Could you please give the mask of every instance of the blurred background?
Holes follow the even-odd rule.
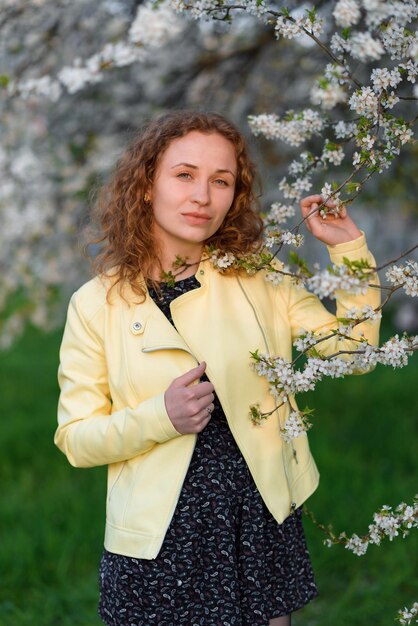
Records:
[[[247,14],[228,27],[218,22],[185,21],[179,36],[141,63],[107,71],[102,81],[56,99],[3,95],[0,104],[1,127],[0,162],[0,268],[0,399],[2,416],[0,430],[0,626],[38,625],[89,626],[101,624],[96,615],[98,566],[103,540],[106,469],[74,470],[52,444],[56,421],[58,352],[69,295],[89,277],[89,267],[81,252],[80,235],[96,188],[103,182],[136,128],[147,118],[174,107],[218,111],[233,120],[247,137],[263,183],[261,205],[265,212],[273,202],[281,200],[277,186],[299,149],[250,135],[247,116],[306,108],[313,81],[324,69],[323,51],[307,42],[276,41],[271,29]],[[379,367],[370,375],[323,383],[299,401],[316,409],[310,443],[321,474],[320,487],[307,504],[319,521],[339,532],[365,534],[374,512],[383,506],[412,501],[417,489],[416,452],[418,403],[416,397],[418,366],[416,355],[402,371]],[[77,57],[87,59],[107,43],[123,40],[141,2],[128,0],[57,0],[1,1],[0,6],[0,85],[56,74]],[[417,601],[418,533],[373,547],[361,558],[339,546],[325,548],[321,532],[306,517],[305,526],[321,596],[293,618],[295,626],[383,625],[393,623],[398,609]],[[351,209],[380,265],[416,243],[418,228],[417,144],[410,144],[391,167],[369,183]],[[382,339],[404,330],[417,333],[418,311],[414,300],[398,296],[385,309]],[[307,237],[302,253],[309,261],[328,262],[321,246]],[[333,2],[316,2],[324,16],[331,15]],[[344,164],[326,180],[344,177]],[[356,73],[366,76],[370,69],[359,62]],[[288,2],[290,9],[305,10],[304,3]],[[416,105],[406,103],[406,115]],[[315,150],[314,138],[305,147]],[[319,190],[325,179],[316,179]]]

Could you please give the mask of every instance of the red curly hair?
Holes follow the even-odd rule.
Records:
[[[233,144],[237,161],[237,175],[233,202],[220,228],[204,244],[238,256],[254,252],[260,248],[264,224],[258,212],[258,201],[253,190],[256,174],[254,165],[250,158],[244,136],[226,119],[217,113],[206,113],[187,110],[180,110],[167,113],[147,123],[136,136],[117,163],[115,170],[108,183],[101,188],[92,210],[91,224],[100,234],[88,243],[100,245],[100,251],[93,260],[94,273],[116,277],[115,284],[128,282],[135,293],[143,297],[147,294],[142,278],[150,279],[156,265],[161,267],[157,244],[153,236],[153,216],[152,205],[144,200],[145,193],[152,187],[159,160],[172,141],[194,131],[206,133],[219,133]]]

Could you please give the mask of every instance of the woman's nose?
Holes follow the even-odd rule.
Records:
[[[210,198],[209,187],[209,183],[202,181],[195,185],[193,192],[193,200],[198,203],[202,205],[208,204]]]

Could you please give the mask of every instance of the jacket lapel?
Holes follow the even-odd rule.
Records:
[[[142,335],[142,352],[151,352],[161,350],[182,350],[189,353],[195,358],[188,345],[158,307],[150,298],[143,303],[135,306],[130,321],[130,330],[135,335]]]
[[[160,317],[153,316],[148,319],[145,327],[142,351],[145,352],[168,349],[182,350],[187,352],[194,356],[189,347],[184,340],[162,313]]]

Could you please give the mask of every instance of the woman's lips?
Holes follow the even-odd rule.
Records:
[[[192,212],[188,212],[190,213],[184,213],[182,214],[186,219],[189,223],[198,225],[201,224],[205,224],[211,219],[209,215]]]

